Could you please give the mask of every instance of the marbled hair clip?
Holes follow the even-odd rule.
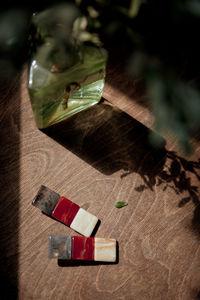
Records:
[[[87,237],[91,235],[98,221],[98,218],[85,210],[73,202],[42,185],[39,190],[32,203],[33,205],[37,207],[46,214],[49,215],[65,224],[74,230]]]
[[[68,260],[98,261],[107,262],[116,262],[116,239],[102,238],[85,237],[75,236],[50,236],[49,245],[49,258],[54,258]]]

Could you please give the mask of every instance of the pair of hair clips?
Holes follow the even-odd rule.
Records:
[[[58,220],[84,236],[50,236],[49,245],[49,257],[54,258],[68,260],[102,261],[103,262],[116,262],[116,239],[90,237],[98,222],[98,218],[85,210],[73,202],[42,185],[39,190],[32,203],[33,205],[37,207],[46,214]]]

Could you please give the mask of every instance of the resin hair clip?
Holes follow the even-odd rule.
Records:
[[[98,261],[107,262],[116,262],[116,239],[102,238],[85,237],[75,236],[50,236],[49,245],[49,258],[54,258],[68,260]]]
[[[42,185],[39,190],[32,203],[33,205],[37,207],[46,214],[49,215],[65,224],[74,230],[87,237],[91,235],[98,221],[97,217],[86,211],[73,202],[62,196],[61,196],[48,188]]]

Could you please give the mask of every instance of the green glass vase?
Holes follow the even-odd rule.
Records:
[[[75,61],[73,65],[62,71],[55,72],[52,68],[44,67],[37,58],[37,55],[33,56],[30,65],[28,79],[28,88],[33,111],[37,126],[42,129],[68,118],[73,115],[98,103],[101,98],[104,84],[106,60],[107,60],[107,52],[102,48],[91,45],[83,45],[77,50]]]

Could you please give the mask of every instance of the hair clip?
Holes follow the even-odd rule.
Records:
[[[116,262],[116,239],[102,238],[85,237],[75,236],[50,236],[49,245],[49,258],[54,258],[68,260],[98,261],[107,262]]]
[[[49,215],[65,224],[74,230],[87,237],[91,235],[98,221],[98,218],[85,210],[73,202],[42,185],[39,190],[32,203],[33,205],[37,207],[46,214]]]

